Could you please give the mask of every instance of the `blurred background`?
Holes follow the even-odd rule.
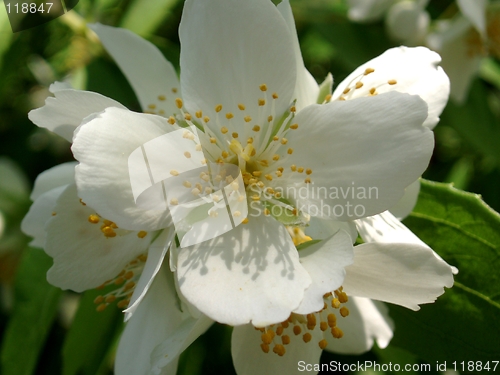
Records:
[[[52,261],[42,252],[28,248],[29,239],[18,228],[31,203],[29,196],[34,180],[39,173],[53,166],[73,159],[68,142],[58,136],[32,124],[26,115],[29,111],[44,105],[49,85],[55,81],[67,81],[75,88],[98,92],[120,102],[132,110],[141,111],[138,102],[130,86],[113,61],[103,50],[96,36],[86,28],[86,24],[95,22],[127,28],[154,43],[178,70],[180,48],[177,31],[183,6],[183,0],[80,0],[71,11],[52,21],[13,34],[4,4],[0,4],[0,284],[0,350],[4,375],[29,374],[99,375],[112,374],[113,352],[122,327],[122,315],[118,309],[108,309],[102,313],[94,313],[93,290],[83,296],[55,289],[43,281]],[[496,211],[500,210],[500,67],[494,47],[500,47],[500,26],[497,35],[492,25],[465,98],[450,101],[434,131],[436,140],[435,152],[424,178],[441,182],[453,182],[455,187],[479,194]],[[410,44],[426,44],[425,37],[410,41],[393,33],[387,14],[379,14],[368,20],[353,20],[346,0],[291,0],[305,65],[320,83],[331,71],[336,85],[361,64],[406,41]],[[178,374],[234,374],[230,353],[231,328],[216,324],[181,356]],[[424,350],[412,352],[410,342],[416,338],[402,325],[397,325],[394,342],[385,350],[376,348],[362,356],[341,356],[324,352],[322,362],[334,360],[346,363],[369,360],[385,363],[433,363],[453,359],[453,354],[445,351],[428,356]],[[455,0],[433,0],[424,5],[430,21],[429,33],[438,31],[440,21],[448,21],[461,15]],[[500,330],[497,320],[482,322],[497,334]],[[425,316],[439,315],[440,311],[436,303]],[[468,330],[468,326],[456,326],[457,330]],[[498,273],[491,278],[498,285]],[[37,260],[38,267],[32,268],[33,259]],[[470,340],[480,340],[471,332]],[[79,324],[72,327],[71,323],[78,318]],[[433,332],[418,332],[422,337]],[[20,27],[26,22],[20,17]],[[62,365],[66,361],[75,365]],[[24,316],[15,320],[14,315]]]

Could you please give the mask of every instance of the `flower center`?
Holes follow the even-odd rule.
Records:
[[[313,335],[321,339],[316,343],[321,349],[325,349],[328,344],[327,337],[330,336],[335,339],[339,339],[343,337],[343,332],[337,325],[337,314],[341,317],[346,317],[350,314],[348,308],[342,305],[348,301],[348,297],[341,287],[332,293],[328,293],[323,296],[324,300],[324,305],[323,309],[317,312],[305,315],[301,315],[292,313],[286,321],[266,327],[254,328],[261,332],[261,348],[264,353],[269,353],[271,348],[276,355],[283,356],[286,352],[286,346],[290,344],[293,338],[300,339],[305,343],[313,342]]]

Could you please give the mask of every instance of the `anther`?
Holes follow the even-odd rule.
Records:
[[[269,121],[267,122],[272,122],[273,120],[273,116],[271,115],[269,115],[267,119]]]
[[[261,91],[265,92],[266,90],[267,92],[267,85],[265,84],[261,84],[259,87]]]
[[[183,106],[183,102],[181,98],[176,98],[175,101],[177,108],[181,109]]]
[[[370,74],[374,72],[376,70],[372,68],[366,68],[364,74],[365,76]]]
[[[203,119],[204,122],[207,123],[211,120],[210,119],[209,116],[204,116]]]
[[[101,296],[97,296],[94,300],[94,304],[98,304],[97,305],[102,303],[103,301],[104,303],[104,297],[100,295]]]
[[[123,308],[127,307],[130,302],[129,300],[121,300],[121,301],[117,303],[117,307],[119,308]]]
[[[274,161],[278,161],[280,158],[280,156],[276,154],[275,155],[274,154],[272,158]]]
[[[269,353],[270,349],[269,345],[264,343],[261,343],[261,348],[264,353]]]
[[[95,224],[99,223],[99,219],[100,220],[98,215],[94,214],[90,215],[89,214],[88,220],[90,223]]]
[[[227,151],[222,151],[221,155],[223,159],[224,158],[227,158],[229,155]]]
[[[346,88],[343,92],[344,96],[345,95],[349,93],[351,89],[350,88]]]
[[[309,178],[307,178],[303,181],[306,183],[311,183],[311,179]]]
[[[225,127],[221,127],[221,132],[222,134],[226,134],[228,131],[229,130]]]
[[[258,132],[260,130],[260,126],[259,125],[255,125],[252,129],[253,131]]]
[[[184,117],[186,121],[190,121],[192,118],[192,117],[189,113],[185,113],[184,116]]]
[[[191,188],[192,186],[191,182],[190,182],[186,180],[186,181],[183,182],[183,186],[187,188]]]
[[[138,237],[142,239],[143,238],[147,235],[147,232],[145,231],[139,231],[137,234]]]
[[[219,104],[215,106],[215,110],[217,113],[221,111],[222,110],[222,106],[223,105]]]
[[[170,90],[174,93],[177,93],[178,91],[178,89],[177,88],[173,88]]]
[[[250,219],[247,218],[243,219],[241,223],[243,224],[247,224],[249,221],[249,220]]]
[[[295,106],[291,106],[290,108],[290,112],[295,113],[296,111],[296,107]]]
[[[225,115],[228,120],[233,118],[234,116],[231,112],[227,112],[229,113],[225,113],[227,114]]]
[[[328,326],[331,328],[335,326],[336,326],[336,318],[335,314],[330,313],[327,317],[328,322]]]
[[[291,155],[291,153],[292,155],[294,151],[293,148],[289,148],[287,151],[287,153]]]
[[[279,355],[279,356],[283,356],[286,352],[286,351],[283,345],[279,344],[275,344],[274,349],[273,347],[273,352]]]
[[[342,317],[345,317],[349,315],[349,310],[345,306],[341,308],[340,308],[339,312]]]
[[[290,129],[296,130],[298,128],[298,124],[292,124],[290,127]]]
[[[170,201],[170,204],[173,205],[178,205],[179,203],[177,199],[176,198],[172,198]]]
[[[245,105],[244,105],[240,103],[239,105],[238,103],[238,108],[242,111],[246,109]]]
[[[233,138],[238,138],[238,133],[237,132],[233,132],[232,135]]]
[[[297,168],[296,165],[291,165],[290,167],[293,173],[294,172],[298,169]]]
[[[217,140],[216,142],[216,139],[213,137],[210,138],[210,143],[215,144],[216,144]]]
[[[325,339],[322,339],[318,344],[319,346],[322,350],[326,348],[328,343],[327,342]]]
[[[312,174],[312,170],[308,168],[307,170],[306,168],[306,174],[308,175]]]
[[[343,337],[343,331],[339,328],[335,326],[331,328],[331,333],[333,337],[339,339]]]
[[[369,91],[371,95],[374,95],[376,92],[376,88],[371,88]]]
[[[107,305],[103,303],[104,304],[100,304],[96,309],[97,312],[101,312],[105,310],[107,306]]]
[[[358,89],[362,88],[364,84],[361,82],[357,82],[355,86],[356,89]]]
[[[300,326],[299,325],[295,325],[293,328],[293,332],[296,336],[300,334],[302,330]]]
[[[289,336],[287,335],[283,335],[281,339],[282,339],[282,341],[283,345],[287,345],[290,344],[291,341]]]
[[[272,96],[273,99],[277,99],[278,98],[278,94],[277,93],[273,93]]]
[[[281,140],[281,144],[284,145],[286,145],[288,141],[286,138],[282,138]]]
[[[80,197],[79,201],[83,206],[87,206],[86,205]]]
[[[156,98],[158,98],[158,100],[163,101],[167,100],[166,99],[165,95],[160,95]]]
[[[328,323],[324,321],[321,321],[320,323],[320,327],[321,331],[326,331],[328,328]]]
[[[175,118],[172,116],[170,116],[168,120],[167,120],[169,124],[174,125],[176,122]]]
[[[302,336],[304,342],[307,343],[311,341],[312,337],[312,335],[308,332],[304,334],[303,337]]]
[[[258,105],[260,106],[264,106],[266,103],[265,99],[261,98],[259,98],[258,101]]]
[[[252,121],[252,118],[249,116],[245,116],[244,119],[244,121],[248,123],[248,122]]]
[[[109,303],[113,303],[116,299],[116,296],[114,295],[109,295],[105,298],[105,302],[109,304]]]
[[[155,109],[156,107],[156,105],[154,104],[149,104],[148,107],[150,109]]]
[[[109,226],[104,226],[101,230],[106,238],[111,238],[116,236],[116,232],[114,232],[113,228],[112,228]]]
[[[268,174],[266,174],[265,177],[267,180],[272,181],[273,177],[272,179],[272,175]]]
[[[252,175],[256,177],[260,177],[262,173],[262,171],[254,171],[253,170]]]
[[[186,152],[185,150],[184,155],[186,158],[191,158],[191,153],[187,151]]]
[[[390,79],[387,83],[390,85],[394,85],[397,84],[397,81],[393,79],[391,81]]]
[[[195,116],[198,118],[202,118],[203,114],[201,110],[199,110],[195,112]]]

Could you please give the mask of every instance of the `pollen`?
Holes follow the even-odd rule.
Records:
[[[223,105],[219,104],[215,106],[215,111],[218,113],[222,110],[222,106]]]
[[[393,79],[391,81],[390,79],[387,83],[390,85],[396,85],[397,83],[397,81]]]
[[[185,150],[184,155],[186,158],[191,158],[191,153],[187,151],[186,152]]]
[[[290,127],[290,129],[295,130],[300,126],[297,124],[292,124]]]
[[[266,100],[262,98],[259,98],[258,101],[258,105],[260,106],[264,106],[266,104]]]
[[[227,113],[226,113],[225,117],[229,120],[233,118],[234,117],[233,113],[229,112]]]
[[[90,215],[89,214],[88,220],[90,223],[95,224],[99,223],[100,219],[98,215],[94,214]]]
[[[177,108],[181,109],[183,106],[183,102],[181,98],[177,98],[175,99],[175,103],[177,107]]]
[[[227,128],[223,126],[222,128],[221,126],[221,132],[222,134],[226,134],[228,131],[228,129]]]
[[[204,122],[207,123],[211,120],[210,119],[209,116],[204,116],[203,119]]]
[[[232,135],[233,138],[238,138],[238,136],[239,136],[237,132],[233,132]]]
[[[278,96],[279,97],[277,93],[273,93],[272,96],[272,98],[276,100],[277,98],[278,100]]]
[[[261,84],[259,87],[261,91],[265,92],[266,90],[267,92],[267,85],[265,84]]]
[[[210,139],[210,143],[215,144],[217,143],[216,138],[212,137]]]
[[[170,116],[168,120],[167,120],[169,124],[174,125],[176,122],[175,118],[172,116]]]
[[[245,123],[246,121],[247,123],[252,121],[252,120],[251,116],[245,116],[244,119]]]
[[[286,138],[282,138],[281,140],[281,144],[284,145],[285,145],[289,142],[288,141]]]
[[[361,82],[357,82],[355,86],[356,89],[358,89],[362,88],[364,84]]]
[[[198,118],[202,118],[203,116],[203,114],[201,110],[199,110],[195,112],[195,116]]]
[[[246,109],[245,105],[244,105],[240,103],[239,105],[238,103],[238,106],[239,110],[244,111]]]
[[[278,161],[280,158],[280,156],[276,154],[275,155],[274,154],[272,158],[274,161]]]
[[[324,339],[322,339],[318,344],[319,346],[322,350],[326,348],[328,344],[328,342]]]
[[[147,235],[147,232],[145,231],[139,231],[137,234],[138,237],[142,239],[143,238]]]
[[[148,107],[150,109],[155,109],[156,107],[156,105],[154,104],[149,104]]]
[[[256,125],[251,129],[256,132],[260,131],[260,126],[258,125]]]
[[[160,95],[156,98],[158,98],[158,100],[163,101],[167,100],[166,99],[165,95]]]
[[[345,95],[349,93],[351,89],[350,88],[346,88],[345,90],[344,88],[343,94]]]
[[[376,70],[372,68],[366,68],[364,74],[365,76],[370,74],[374,72]]]

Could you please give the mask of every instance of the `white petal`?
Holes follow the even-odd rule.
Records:
[[[296,110],[299,111],[303,108],[318,101],[319,87],[314,78],[305,67],[302,57],[294,20],[292,11],[289,0],[283,0],[277,7],[287,24],[291,35],[292,35],[296,62],[297,66],[297,80],[295,89],[294,98],[297,99],[296,105]]]
[[[79,126],[86,117],[96,112],[100,112],[109,107],[126,108],[114,100],[93,92],[70,89],[58,89],[53,91],[55,97],[47,97],[44,107],[30,111],[28,115],[29,119],[38,126],[45,128],[61,136],[70,142],[72,142],[74,130]]]
[[[46,225],[47,235],[45,250],[54,260],[52,268],[48,271],[47,278],[50,283],[63,289],[70,289],[78,292],[97,287],[116,276],[126,265],[136,257],[145,252],[151,240],[151,234],[139,239],[136,232],[131,232],[118,228],[116,237],[105,237],[101,229],[101,223],[91,223],[88,219],[89,215],[95,214],[95,210],[81,204],[77,195],[76,186],[73,184],[66,187],[64,191],[60,196],[54,210],[55,214]]]
[[[417,45],[422,43],[427,33],[430,21],[430,15],[424,10],[420,6],[417,2],[407,0],[397,3],[390,8],[387,14],[386,22],[388,33],[395,41],[401,42],[407,45]]]
[[[315,217],[311,217],[309,225],[306,229],[306,234],[315,240],[320,239],[326,239],[338,232],[340,230],[347,232],[350,236],[354,244],[358,236],[358,232],[354,223],[355,222],[341,222],[336,220],[326,219],[322,219]]]
[[[299,253],[301,263],[311,277],[312,281],[311,285],[305,291],[304,298],[299,306],[294,312],[303,315],[319,311],[323,308],[324,302],[323,295],[333,291],[341,286],[345,275],[345,267],[353,262],[352,240],[349,234],[343,231],[340,231],[328,239],[308,247]]]
[[[486,8],[489,0],[476,0],[472,1],[468,0],[457,0],[457,4],[459,8],[462,13],[475,27],[482,36],[486,36]]]
[[[180,96],[180,85],[174,68],[154,45],[126,29],[116,28],[99,24],[94,24],[88,26],[96,32],[105,48],[115,60],[135,91],[143,110],[162,114],[161,110],[168,116],[178,112],[174,100]]]
[[[192,113],[201,110],[212,119],[207,126],[226,126],[232,131],[243,133],[244,116],[249,115],[258,123],[264,123],[270,113],[264,113],[258,118],[263,109],[258,106],[258,98],[267,98],[266,112],[272,112],[273,105],[276,116],[281,116],[290,104],[295,89],[296,75],[296,63],[292,36],[282,16],[273,4],[267,0],[240,1],[220,0],[207,1],[187,0],[185,4],[179,31],[182,49],[180,58],[182,91],[187,110]],[[214,107],[220,104],[223,108],[218,122]],[[227,121],[223,115],[229,112],[234,113],[234,119]],[[258,87],[263,84],[267,85],[267,92],[262,92]],[[274,101],[271,97],[274,92],[280,97]],[[247,109],[239,110],[237,104],[243,104]]]
[[[357,227],[360,235],[365,242],[390,243],[406,243],[419,245],[425,247],[429,246],[422,241],[390,212],[386,211],[378,215],[361,219],[355,221]],[[452,273],[457,275],[458,269],[452,266],[450,266]],[[433,252],[434,256],[441,261],[444,261],[437,253]]]
[[[328,340],[328,345],[326,350],[342,354],[360,354],[369,351],[372,347],[375,340],[379,348],[386,348],[393,336],[394,324],[392,320],[389,316],[387,307],[382,303],[377,301],[373,301],[367,298],[355,297],[350,296],[348,301],[345,305],[349,310],[349,316],[337,319],[337,324],[344,334],[340,340]]]
[[[180,325],[182,321],[182,312],[178,309],[176,296],[172,274],[165,268],[159,272],[144,299],[133,316],[127,324],[120,340],[115,361],[115,375],[150,375],[151,357],[154,348],[172,334]],[[178,358],[175,358],[163,371],[160,375],[175,375],[176,371]]]
[[[175,235],[175,229],[171,226],[163,231],[154,241],[150,246],[148,250],[148,257],[140,278],[136,285],[131,299],[129,305],[125,311],[124,309],[125,317],[125,321],[128,321],[132,316],[145,296],[160,269],[166,254]]]
[[[287,137],[294,152],[282,162],[285,172],[275,185],[289,198],[294,196],[300,209],[308,213],[312,216],[336,218],[343,221],[347,221],[381,212],[397,203],[404,193],[404,189],[418,178],[427,166],[433,147],[433,134],[421,125],[427,114],[427,106],[419,97],[394,92],[368,98],[360,98],[350,101],[333,102],[325,105],[312,105],[299,112],[294,121],[299,124],[299,128],[288,133]],[[305,183],[305,173],[291,172],[291,165],[301,166],[312,170],[310,177],[311,183]]]
[[[191,317],[185,318],[181,324],[172,332],[168,336],[163,342],[156,346],[154,350],[151,354],[151,361],[152,365],[150,374],[160,374],[160,371],[167,366],[174,360],[193,342],[211,326],[214,322],[206,316],[202,316],[198,319],[196,319]]]
[[[420,245],[404,243],[367,243],[354,247],[354,263],[346,268],[347,273],[343,284],[345,292],[349,295],[370,298],[403,306],[413,310],[420,310],[419,304],[434,302],[437,297],[444,293],[443,287],[451,287],[453,283],[453,278],[450,266],[442,260],[436,257],[431,249]]]
[[[420,182],[421,181],[417,180],[407,187],[403,196],[397,204],[390,209],[391,213],[395,216],[400,220],[401,220],[408,216],[412,211],[417,201],[420,190]]]
[[[157,116],[136,113],[115,108],[110,108],[78,129],[72,149],[75,157],[80,163],[76,168],[76,180],[80,197],[91,206],[96,208],[100,215],[115,222],[119,227],[132,230],[153,230],[165,228],[170,224],[169,212],[159,209],[154,211],[138,207],[134,199],[129,168],[129,157],[133,151],[139,148],[149,141],[165,134],[174,128],[162,118]],[[149,176],[145,176],[149,182]]]
[[[438,54],[424,47],[407,48],[402,46],[388,50],[381,55],[360,66],[343,81],[339,85],[334,91],[333,98],[337,99],[341,96],[347,99],[369,96],[371,89],[375,88],[377,93],[396,91],[420,96],[428,104],[428,116],[424,125],[430,128],[434,127],[439,120],[439,116],[447,103],[450,87],[449,79],[442,68],[437,65],[442,61]],[[354,89],[355,84],[359,81],[364,85],[359,89]],[[363,75],[368,68],[375,69],[373,73]],[[349,94],[342,94],[347,88],[351,88]],[[396,84],[391,85],[387,82],[395,80]]]
[[[234,327],[231,342],[231,348],[234,365],[237,375],[268,375],[285,374],[289,375],[296,374],[317,374],[317,371],[305,371],[301,364],[305,367],[305,364],[319,364],[322,351],[317,344],[322,338],[322,332],[317,329],[313,331],[309,331],[313,336],[311,341],[306,343],[302,340],[302,336],[296,336],[291,332],[287,333],[291,339],[291,343],[285,346],[286,353],[281,357],[272,352],[274,344],[270,344],[270,353],[264,353],[260,346],[261,342],[261,332],[256,330],[252,325],[248,324],[238,327]],[[276,343],[281,344],[281,340],[279,336],[275,336]]]
[[[45,227],[47,222],[51,219],[58,199],[67,186],[65,185],[50,190],[40,195],[31,206],[28,212],[21,223],[21,228],[23,232],[29,236],[33,237],[33,239],[30,243],[30,246],[42,248],[45,248],[46,232]]]
[[[287,231],[283,226],[272,218],[263,216],[249,217],[249,223],[241,225],[219,237],[191,247],[180,249],[178,256],[177,275],[181,292],[189,301],[205,314],[218,322],[234,325],[245,324],[251,322],[258,327],[286,320],[292,311],[297,308],[304,295],[304,291],[311,283],[310,277],[299,262],[299,256]]]
[[[392,4],[394,4],[394,0],[348,0],[349,11],[348,14],[349,19],[360,22],[366,22],[373,21],[382,17]]]
[[[30,198],[33,202],[44,193],[55,188],[71,184],[75,182],[75,177],[74,179],[76,162],[68,162],[56,166],[46,170],[38,175],[35,181],[32,193],[31,194]]]
[[[442,65],[451,82],[451,89],[450,93],[451,97],[460,103],[465,101],[469,89],[473,79],[478,71],[483,55],[478,51],[476,47],[470,45],[468,36],[472,29],[472,25],[465,17],[459,17],[450,22],[441,22],[436,32],[429,35],[427,42],[430,47],[439,52],[443,60]]]

